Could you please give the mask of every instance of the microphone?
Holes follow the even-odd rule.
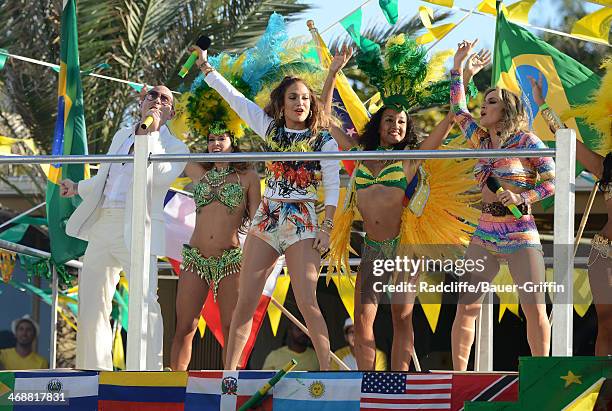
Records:
[[[490,176],[486,180],[487,187],[494,193],[500,193],[504,191],[504,190],[496,179]],[[512,213],[516,219],[520,219],[523,215],[515,204],[508,204],[507,207]]]
[[[179,77],[184,78],[187,74],[190,69],[196,61],[198,57],[198,51],[193,51],[188,59],[184,64],[181,69],[179,73]],[[205,35],[201,35],[197,40],[196,45],[202,50],[207,50],[211,43],[211,39]]]
[[[148,115],[142,123],[141,122],[140,128],[144,130],[145,130],[152,124],[154,120],[153,116],[149,115]]]

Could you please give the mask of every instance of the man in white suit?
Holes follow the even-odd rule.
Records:
[[[133,169],[133,163],[102,163],[96,176],[78,183],[67,180],[61,181],[61,195],[68,197],[79,195],[83,201],[68,220],[66,234],[89,241],[84,257],[83,269],[79,277],[79,301],[76,368],[87,369],[112,370],[112,333],[110,322],[113,295],[122,270],[126,272],[129,280]],[[186,163],[153,162],[151,218],[151,265],[148,300],[147,370],[161,370],[163,366],[163,326],[160,307],[157,298],[157,256],[165,256],[163,200],[171,184],[183,171]],[[181,154],[189,152],[185,144],[172,135],[165,123],[174,116],[173,97],[171,91],[163,86],[157,86],[144,93],[140,103],[141,123],[120,130],[114,135],[108,154],[132,154],[135,138],[149,138],[152,154]],[[152,124],[145,130],[139,126],[149,116],[153,118]]]

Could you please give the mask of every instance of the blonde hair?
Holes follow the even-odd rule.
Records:
[[[305,122],[308,129],[311,130],[313,138],[317,136],[318,133],[321,129],[329,127],[330,121],[329,117],[324,112],[323,106],[309,85],[305,81],[298,77],[294,76],[286,76],[271,92],[269,101],[264,110],[266,114],[273,118],[277,128],[285,126],[285,121],[283,112],[285,95],[288,88],[295,83],[300,82],[305,85],[309,92],[310,98],[310,112]]]
[[[500,145],[511,136],[519,132],[528,130],[529,124],[528,115],[524,104],[520,97],[506,89],[494,87],[496,88],[490,88],[484,93],[485,99],[489,93],[496,90],[500,91],[503,108],[502,118],[497,126],[498,130],[498,136],[500,136]]]

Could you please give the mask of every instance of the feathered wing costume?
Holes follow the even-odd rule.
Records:
[[[470,206],[480,199],[480,194],[474,190],[470,191],[475,185],[472,173],[474,160],[426,160],[419,168],[407,191],[406,206],[403,211],[400,238],[403,253],[437,259],[456,258],[462,254],[462,246],[466,246],[475,227],[480,211]],[[408,113],[448,103],[449,82],[442,79],[444,75],[443,63],[449,54],[445,53],[435,56],[428,62],[426,56],[426,51],[412,40],[401,34],[388,39],[385,55],[381,56],[380,47],[373,47],[358,56],[357,63],[380,93],[383,105],[380,109],[387,107]],[[350,231],[356,211],[355,174],[350,181],[343,208],[336,213],[328,258],[328,275],[350,273],[349,259],[350,241]],[[471,83],[470,94],[475,96],[476,88]]]
[[[606,69],[606,73],[602,79],[600,88],[592,95],[590,103],[574,108],[562,114],[562,119],[565,120],[572,117],[579,117],[584,119],[588,125],[597,130],[603,138],[597,148],[598,153],[605,156],[612,151],[612,57],[603,62],[602,67]]]

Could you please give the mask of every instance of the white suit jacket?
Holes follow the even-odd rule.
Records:
[[[110,169],[111,163],[102,163],[97,174],[88,180],[83,180],[78,183],[78,192],[83,201],[72,214],[66,225],[66,234],[87,241],[89,232],[94,223],[98,220],[104,199],[104,189]],[[153,167],[151,216],[151,255],[165,256],[165,224],[163,212],[163,201],[171,184],[184,170],[186,163],[172,162],[153,162],[150,167]],[[159,131],[148,134],[150,141],[150,150],[152,154],[180,154],[189,153],[187,146],[173,135],[165,124]],[[132,204],[132,188],[127,191],[126,207],[124,215],[124,237],[127,249],[130,250]],[[134,131],[134,127],[129,127],[120,130],[115,134],[109,148],[108,154],[115,154],[124,142]],[[134,138],[142,138],[146,135],[141,135]]]

